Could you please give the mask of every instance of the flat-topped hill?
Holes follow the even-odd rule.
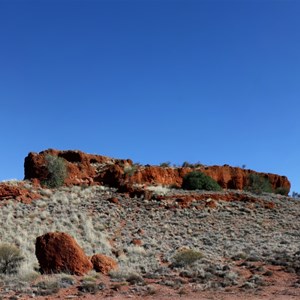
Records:
[[[64,183],[68,185],[72,184],[77,185],[85,184],[89,185],[100,184],[119,188],[124,190],[124,186],[143,185],[159,185],[181,188],[184,176],[192,171],[200,171],[212,178],[224,189],[233,189],[242,190],[246,188],[249,183],[249,177],[252,173],[265,179],[269,182],[274,193],[279,190],[284,191],[286,195],[289,193],[291,185],[287,177],[269,173],[262,173],[247,169],[243,169],[238,167],[232,167],[228,165],[220,166],[190,165],[187,167],[167,167],[135,164],[131,159],[116,159],[105,156],[88,154],[80,151],[62,151],[50,149],[37,153],[31,152],[25,159],[25,179],[37,179],[42,181],[47,179],[48,173],[46,162],[46,156],[52,156],[59,157],[63,159],[67,167],[67,174]]]

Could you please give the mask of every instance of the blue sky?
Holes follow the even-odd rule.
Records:
[[[155,164],[167,161],[178,164],[184,161],[223,165],[242,166],[259,171],[286,175],[292,183],[292,191],[300,192],[300,157],[299,152],[300,104],[300,1],[171,1],[155,0],[125,1],[30,1],[0,0],[0,67],[1,135],[0,180],[12,178],[23,179],[23,158],[31,151],[38,152],[48,148],[73,149],[120,158],[132,158],[135,162]]]

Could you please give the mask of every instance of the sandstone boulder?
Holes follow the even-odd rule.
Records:
[[[118,263],[112,258],[108,256],[101,254],[96,254],[91,257],[91,261],[93,265],[94,270],[98,272],[100,272],[106,275],[112,270],[114,270],[118,268]]]
[[[73,238],[69,235],[65,233],[61,232],[51,232],[44,235],[37,237],[36,242],[36,248],[35,253],[40,265],[41,272],[47,274],[64,272],[77,275],[83,275],[92,269],[93,266],[89,259],[84,252]]]

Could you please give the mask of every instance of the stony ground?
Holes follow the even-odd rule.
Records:
[[[164,198],[154,197],[155,200],[133,199],[118,193],[113,189],[101,187],[65,187],[57,190],[37,190],[44,197],[29,204],[23,204],[10,199],[1,202],[0,216],[1,222],[1,241],[16,244],[24,253],[26,261],[19,275],[2,277],[0,284],[0,296],[4,299],[51,298],[82,299],[97,299],[101,296],[108,299],[177,299],[236,299],[241,297],[245,299],[300,299],[300,201],[279,195],[267,194],[256,196],[259,202],[243,201],[214,201],[214,206],[207,205],[211,200],[209,196],[204,200],[192,202],[189,208],[181,208],[171,195],[183,196],[190,193],[179,190],[153,189],[156,194],[165,194]],[[42,276],[37,272],[38,266],[34,253],[34,245],[36,236],[55,230],[67,232],[75,238],[88,255],[95,253],[103,253],[114,257],[119,263],[119,270],[111,272],[109,276],[93,273],[80,277],[65,274],[61,275]],[[194,262],[193,255],[178,262],[175,258],[185,250],[198,255]],[[34,189],[28,182],[28,189]],[[227,192],[220,192],[220,198]],[[242,193],[246,196],[254,196]]]

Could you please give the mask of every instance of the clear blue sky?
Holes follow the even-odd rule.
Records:
[[[0,72],[1,134],[0,180],[12,178],[23,179],[23,158],[31,151],[38,152],[47,148],[74,149],[121,158],[132,158],[135,162],[157,164],[165,161],[180,164],[184,161],[223,165],[242,166],[259,171],[286,175],[292,183],[292,191],[300,192],[300,142],[299,138],[300,118],[300,1],[225,1],[165,1],[161,0],[117,1],[62,1],[32,1],[0,0]]]

